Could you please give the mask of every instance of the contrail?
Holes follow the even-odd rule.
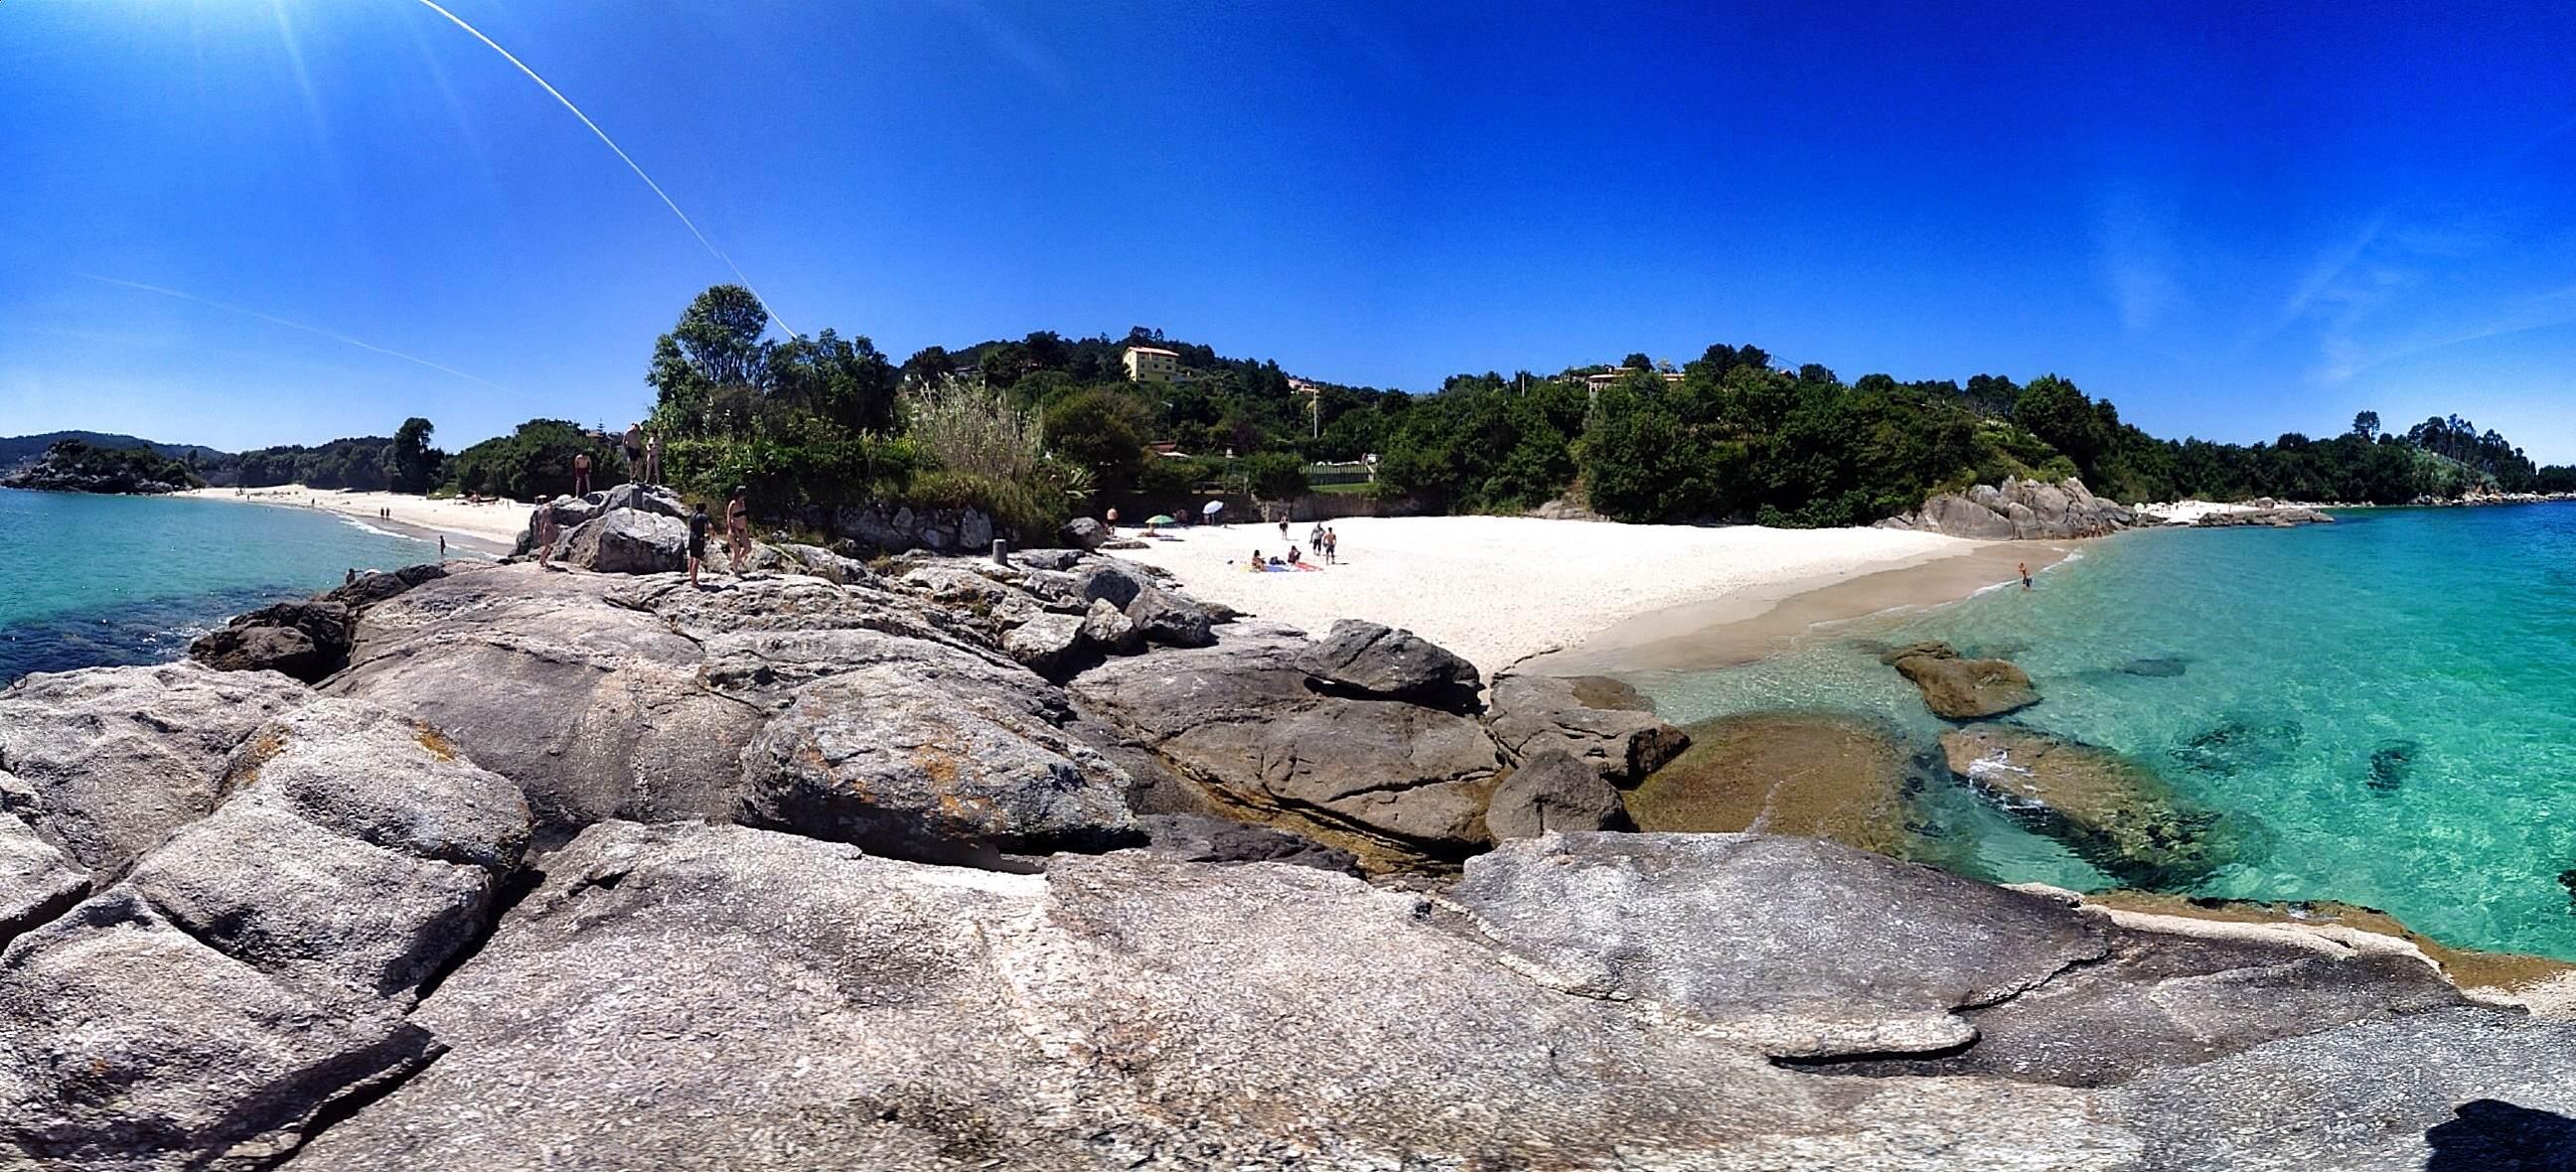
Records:
[[[709,253],[727,266],[746,289],[750,290],[772,319],[793,338],[796,331],[777,315],[739,267],[703,233],[657,182],[594,121],[570,99],[515,55],[479,30],[433,0],[417,1],[491,48],[573,114],[653,192]]]
[[[347,345],[396,358],[505,393],[516,394],[510,388],[416,356],[373,344],[359,339],[246,308],[211,300],[173,289],[93,274],[77,274],[97,282],[151,293],[217,309],[340,342]]]

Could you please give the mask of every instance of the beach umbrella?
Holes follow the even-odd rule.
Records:
[[[1221,501],[1208,501],[1203,507],[1202,511],[1204,515],[1212,517],[1221,511],[1225,503]]]
[[[1176,524],[1176,519],[1167,514],[1158,514],[1148,519],[1147,524],[1159,526]]]

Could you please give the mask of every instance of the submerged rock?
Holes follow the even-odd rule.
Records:
[[[2393,792],[2401,788],[2412,770],[2415,760],[2421,753],[2420,743],[2410,739],[2396,739],[2383,742],[2374,749],[2369,762],[2368,788],[2380,792]]]
[[[2060,839],[2085,860],[2125,883],[2154,890],[2188,889],[2246,853],[2246,829],[2240,821],[2188,804],[2143,767],[2107,750],[2008,725],[1977,724],[1942,734],[1941,745],[1951,772],[1997,800],[2041,832]]]
[[[1927,706],[1937,715],[1950,720],[1974,720],[2005,714],[2038,703],[2041,698],[2022,669],[2001,659],[1967,659],[1946,643],[1920,643],[1892,651],[1880,657],[1920,690]]]
[[[1919,785],[1908,773],[1904,749],[1887,732],[1865,721],[1825,713],[1767,712],[1721,717],[1690,726],[1691,748],[1651,775],[1628,796],[1627,808],[1641,830],[1699,832],[1753,831],[1827,839],[1898,858],[1922,858],[1913,791]]]
[[[2175,678],[2186,674],[2188,661],[2180,657],[2166,656],[2134,659],[2122,664],[2118,671],[2124,674],[2149,678]]]
[[[2247,770],[2272,767],[2286,761],[2304,738],[2304,728],[2293,720],[2269,720],[2249,716],[2228,719],[2189,738],[2169,752],[2175,760],[2190,768],[2219,776],[2232,776]]]

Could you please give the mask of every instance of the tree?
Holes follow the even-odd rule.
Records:
[[[2382,428],[2381,418],[2376,411],[2364,410],[2355,415],[2352,426],[2352,434],[2361,438],[2366,442],[2375,442]]]
[[[1622,369],[1637,370],[1653,370],[1654,366],[1652,359],[1644,353],[1630,353],[1621,363]]]
[[[424,493],[435,483],[442,454],[427,444],[434,430],[433,424],[423,417],[407,418],[397,430],[383,457],[383,468],[387,484],[393,491],[407,493]]]
[[[1094,486],[1104,493],[1130,492],[1137,486],[1147,459],[1143,410],[1130,396],[1114,390],[1096,389],[1072,394],[1044,416],[1043,427],[1047,445],[1055,456],[1092,472]]]

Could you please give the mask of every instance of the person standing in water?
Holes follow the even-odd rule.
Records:
[[[704,502],[695,505],[688,522],[687,564],[691,583],[694,588],[699,586],[699,574],[712,521],[707,512]]]
[[[2020,576],[2022,587],[2026,592],[2033,588],[2033,581],[2028,563],[2024,562],[2019,564],[2017,568]]]
[[[736,486],[726,508],[726,528],[731,570],[739,576],[749,552],[749,508],[747,499],[748,487]]]

